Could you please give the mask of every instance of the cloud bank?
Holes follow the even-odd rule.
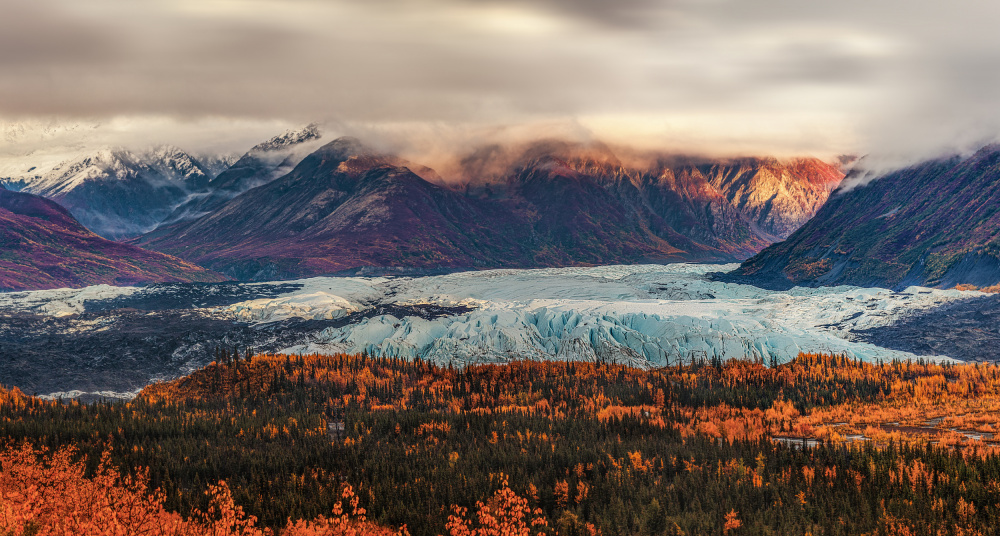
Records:
[[[0,118],[76,118],[167,117],[181,123],[222,117],[238,124],[293,124],[317,120],[375,130],[397,126],[417,132],[453,132],[503,125],[569,122],[612,142],[690,151],[836,154],[842,152],[874,152],[904,158],[963,148],[994,139],[1000,130],[1000,33],[993,29],[1000,16],[1000,4],[970,0],[943,3],[929,0],[806,2],[799,0],[422,0],[0,0]]]

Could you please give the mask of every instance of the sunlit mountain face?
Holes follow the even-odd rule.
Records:
[[[785,240],[768,248],[742,265],[733,275],[733,280],[783,287],[849,284],[903,289],[912,285],[934,286],[948,288],[958,285],[991,286],[1000,283],[1000,261],[998,237],[1000,217],[996,210],[1000,191],[1000,150],[992,144],[970,156],[935,159],[862,181],[845,180],[845,189],[835,193],[811,220]]]
[[[143,246],[174,254],[238,278],[296,277],[363,269],[451,269],[585,265],[648,261],[726,261],[746,258],[801,224],[817,209],[843,176],[837,168],[815,159],[780,160],[763,158],[724,160],[661,157],[641,167],[623,164],[610,150],[562,142],[543,142],[515,148],[484,147],[463,158],[456,178],[444,179],[432,169],[372,149],[353,138],[338,138],[307,157],[290,174],[238,196],[198,219],[165,226],[133,241]]]

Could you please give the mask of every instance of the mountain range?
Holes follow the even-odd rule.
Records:
[[[146,153],[137,153],[121,148],[108,148],[69,161],[56,166],[46,174],[19,183],[21,191],[42,196],[55,201],[66,208],[87,228],[106,238],[117,239],[133,236],[151,230],[170,213],[171,207],[186,198],[190,190],[205,186],[211,177],[209,171],[192,156],[174,147],[160,147]]]
[[[660,156],[640,166],[623,164],[608,147],[551,141],[514,148],[486,146],[461,160],[460,180],[444,181],[431,169],[371,149],[352,138],[339,138],[312,153],[286,175],[234,197],[213,211],[196,219],[163,226],[132,241],[137,245],[172,254],[239,279],[261,280],[358,271],[430,270],[505,267],[528,267],[683,261],[716,262],[747,258],[809,218],[844,176],[836,167],[814,159],[780,161],[773,159],[712,160]]]
[[[194,156],[174,146],[161,146],[141,151],[110,147],[77,156],[38,172],[33,167],[15,175],[0,179],[8,188],[39,195],[58,202],[90,230],[106,238],[118,240],[134,237],[152,230],[164,224],[197,217],[239,194],[285,173],[316,145],[309,147],[308,142],[318,139],[319,134],[314,126],[277,136],[255,147],[238,159],[225,155]]]
[[[137,247],[108,240],[93,234],[71,216],[67,210],[54,202],[31,194],[15,192],[0,188],[0,290],[17,290],[77,287],[100,284],[125,285],[149,282],[212,282],[226,280],[222,276],[168,255],[144,250]]]
[[[240,280],[284,279],[335,273],[416,273],[504,267],[544,267],[651,262],[726,262],[747,259],[808,221],[844,176],[838,167],[815,159],[703,158],[627,151],[622,159],[615,150],[598,142],[580,143],[554,139],[518,144],[481,146],[457,159],[446,180],[432,168],[372,149],[352,137],[326,142],[317,126],[311,125],[284,133],[255,146],[239,158],[222,155],[196,157],[176,147],[162,146],[144,150],[107,148],[58,162],[4,161],[5,186],[57,202],[85,227],[101,236],[166,253]]]
[[[629,197],[629,190],[637,191],[643,204],[655,205],[657,198],[676,196],[679,201],[696,204],[701,212],[708,211],[721,217],[735,209],[738,214],[727,217],[745,222],[752,232],[768,242],[784,238],[811,218],[845,176],[839,167],[813,158],[795,158],[784,160],[769,157],[711,158],[664,154],[642,155],[623,161],[608,147],[596,142],[585,145],[555,140],[547,140],[515,148],[493,145],[481,148],[461,160],[461,170],[467,189],[488,189],[505,182],[510,175],[541,158],[557,158],[576,171],[593,177],[619,197]]]
[[[984,286],[1000,283],[1000,146],[992,145],[983,148],[971,156],[954,156],[931,160],[870,179],[848,178],[843,189],[835,192],[813,218],[782,242],[774,244],[748,260],[738,270],[722,278],[770,287],[809,286],[846,284],[895,288],[919,285],[948,288],[961,284]]]

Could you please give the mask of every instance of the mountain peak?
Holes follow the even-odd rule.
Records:
[[[304,127],[287,131],[255,146],[251,149],[250,153],[266,152],[283,149],[309,141],[321,139],[322,134],[318,126],[314,122]]]
[[[111,167],[127,165],[135,162],[136,158],[134,154],[126,148],[119,146],[107,146],[101,148],[89,155],[85,155],[76,160],[78,162],[85,162],[90,165]]]
[[[144,156],[149,165],[170,180],[182,181],[190,188],[195,189],[205,186],[211,178],[210,173],[203,164],[186,152],[173,145],[162,145],[153,148],[146,152]]]
[[[161,144],[150,148],[145,152],[150,155],[161,158],[178,157],[190,157],[187,153],[175,145],[169,144]]]
[[[32,185],[33,193],[38,193],[50,197],[62,192],[68,191],[87,181],[104,178],[124,179],[142,169],[149,169],[146,165],[138,161],[135,155],[121,147],[113,147],[109,146],[64,162],[52,168],[50,173],[41,177],[37,184]]]

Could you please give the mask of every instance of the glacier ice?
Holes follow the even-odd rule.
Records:
[[[714,357],[787,361],[802,351],[840,353],[867,360],[912,359],[915,355],[852,340],[852,331],[887,326],[906,316],[952,301],[982,295],[974,292],[911,287],[903,291],[845,286],[771,291],[747,285],[711,281],[707,273],[734,269],[735,265],[668,264],[515,270],[511,269],[464,272],[426,277],[319,277],[290,282],[289,291],[270,296],[202,310],[207,315],[261,326],[291,319],[318,320],[317,327],[308,329],[300,343],[283,350],[289,353],[362,352],[459,364],[508,361],[513,359],[596,360],[646,366],[661,366]],[[112,287],[104,285],[95,287],[0,294],[0,309],[25,311],[43,315],[62,316],[84,312],[86,300],[107,299],[142,292],[141,287]],[[422,314],[429,306],[438,308],[434,314]]]
[[[500,362],[521,358],[565,360],[574,359],[614,361],[643,366],[661,366],[703,358],[742,358],[787,361],[802,351],[835,352],[867,360],[914,359],[912,354],[849,340],[851,330],[883,326],[912,313],[971,295],[967,292],[913,287],[899,293],[885,289],[852,287],[798,288],[787,291],[770,291],[751,286],[710,281],[707,272],[729,270],[735,266],[675,264],[527,270],[494,270],[415,278],[373,279],[314,278],[296,295],[283,296],[266,304],[241,304],[231,307],[247,316],[247,308],[261,307],[270,321],[285,315],[317,318],[363,310],[371,303],[427,304],[474,307],[469,313],[430,319],[408,316],[376,315],[316,333],[308,342],[285,350],[291,353],[344,351],[427,359],[444,363]],[[316,287],[324,287],[330,300],[317,299]]]

